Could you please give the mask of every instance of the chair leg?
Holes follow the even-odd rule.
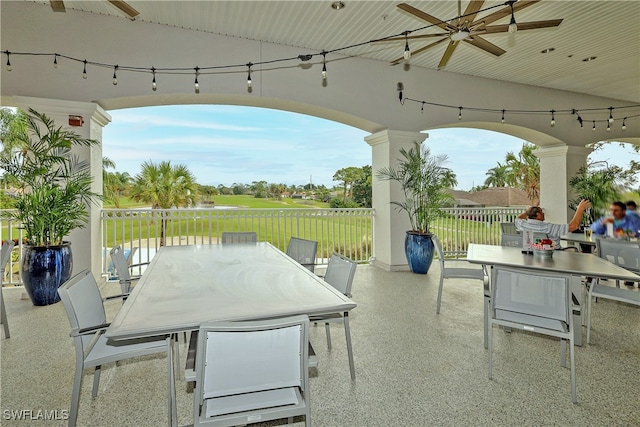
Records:
[[[484,298],[484,319],[483,317],[484,323],[484,348],[487,349],[488,347],[488,341],[489,329],[488,325],[489,319],[488,320],[489,312],[490,298],[486,296]]]
[[[178,371],[177,378],[180,379],[180,367],[179,346],[179,333],[174,333],[171,338],[174,340],[175,344],[175,360],[176,366]],[[185,335],[186,337],[186,333],[185,331]],[[172,349],[174,348],[173,346]]]
[[[571,375],[572,398],[572,403],[577,403],[576,381],[575,358],[575,346],[572,338],[569,340],[570,350]]]
[[[331,347],[331,342],[330,327],[329,323],[325,323],[325,327],[327,340],[327,345],[329,350],[331,350],[332,346]]]
[[[68,421],[68,427],[75,427],[77,422],[78,411],[80,394],[82,379],[83,370],[82,359],[79,360],[80,363],[76,362],[75,374],[73,384],[71,404]]]
[[[350,331],[349,317],[348,312],[345,312],[343,316],[347,347],[351,377],[352,380],[355,380],[355,369],[353,357],[352,346]]]
[[[6,339],[10,338],[10,334],[9,327],[7,319],[5,306],[1,287],[0,290],[0,321],[3,325],[4,333]]]
[[[94,378],[92,390],[92,396],[93,398],[97,397],[99,385],[101,371],[101,367],[99,364],[95,369],[94,374]]]
[[[594,285],[592,283],[592,286],[589,291],[588,295],[587,322],[587,343],[590,344],[590,336],[591,324],[592,302],[592,290]]]
[[[489,331],[488,332],[488,345],[489,361],[488,378],[492,380],[492,344],[493,346],[492,339],[492,332],[493,328],[491,323],[489,323],[488,326]]]
[[[168,421],[169,427],[177,426],[177,407],[175,383],[175,369],[173,359],[173,354],[174,350],[173,346],[174,342],[174,336],[170,336],[166,338],[167,346],[168,380]]]
[[[441,303],[442,293],[443,287],[444,275],[441,271],[439,286],[437,300],[437,308],[436,313],[439,314],[440,312]]]

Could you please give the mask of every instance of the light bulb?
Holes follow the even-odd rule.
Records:
[[[326,80],[327,78],[326,58],[326,53],[323,49],[322,56],[323,54],[323,66],[321,74],[322,78],[322,80]]]
[[[322,79],[325,80],[327,79],[327,73],[326,68],[323,68],[322,72],[321,73]]]
[[[411,56],[411,52],[408,43],[408,32],[406,32],[405,35],[405,49],[403,55],[403,56],[405,60],[409,60]]]
[[[555,126],[555,121],[553,118],[550,122],[550,126],[553,127]]]
[[[611,128],[609,122],[607,125],[606,131],[609,132],[610,132]]]
[[[157,82],[156,84],[155,79],[152,83],[152,89],[153,91],[157,91]]]
[[[252,81],[250,77],[249,77],[247,81],[247,87],[250,88],[252,87]]]
[[[54,56],[53,67],[57,69],[58,68],[57,55]]]
[[[194,85],[194,89],[196,94],[199,94],[200,92],[199,82],[198,84],[197,80]]]
[[[458,121],[459,120],[463,119],[462,118],[462,107],[459,107]]]
[[[501,124],[502,122],[504,125],[505,121],[505,110],[502,110]]]
[[[118,83],[117,77],[116,74],[118,67],[118,65],[115,65],[114,68],[113,78],[112,82],[115,87]]]
[[[515,34],[517,31],[517,25],[515,22],[515,20],[511,20],[513,21],[509,24],[508,31],[511,34]]]
[[[83,76],[82,74],[83,79],[87,79],[87,72],[86,70],[87,62],[85,59],[83,62],[84,66],[83,64]]]
[[[196,66],[194,69],[195,71],[194,90],[196,94],[199,94],[200,92],[200,88],[198,80],[199,71],[199,67]]]
[[[626,118],[624,118],[623,121],[621,129],[623,131],[627,130],[626,129]]]
[[[551,116],[550,126],[553,127],[555,126],[555,110],[551,110],[551,114],[552,118]]]
[[[595,121],[593,121],[593,125],[592,130],[594,133],[596,130]]]

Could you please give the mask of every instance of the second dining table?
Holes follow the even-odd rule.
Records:
[[[631,281],[640,281],[640,277],[634,273],[592,254],[556,250],[552,258],[548,258],[522,253],[521,248],[506,247],[493,245],[469,244],[466,260],[471,263],[485,265],[490,267],[498,266],[522,268],[564,274],[579,278],[585,276],[590,277]],[[582,290],[579,286],[581,280],[575,280],[579,287],[573,289],[573,293],[580,305],[582,305]],[[582,345],[582,335],[580,332],[575,338],[576,345]],[[580,320],[575,324],[581,324]]]

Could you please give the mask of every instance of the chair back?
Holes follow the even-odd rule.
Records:
[[[357,266],[357,263],[339,254],[334,252],[330,258],[324,278],[324,280],[349,298],[351,297],[351,288]]]
[[[496,319],[507,320],[525,324],[529,324],[549,329],[566,331],[570,321],[571,284],[569,276],[521,269],[513,269],[494,266],[492,278],[492,294],[491,303]]]
[[[4,277],[4,272],[5,268],[9,261],[11,256],[11,252],[12,252],[15,245],[13,241],[7,240],[2,244],[0,251],[0,284]]]
[[[596,240],[597,254],[599,257],[607,260],[619,266],[634,272],[640,273],[640,243],[623,240],[608,238],[597,238]]]
[[[254,232],[223,232],[221,239],[223,244],[238,244],[257,243],[257,234]]]
[[[515,247],[522,248],[523,244],[523,235],[514,233],[515,234],[507,233],[503,232],[501,236],[501,246],[510,247]]]
[[[291,237],[286,252],[286,254],[312,272],[314,272],[318,242],[294,237]]]
[[[61,286],[58,291],[67,314],[72,330],[72,336],[79,330],[106,324],[106,316],[102,299],[99,289],[94,277],[89,270],[85,270],[71,278]],[[81,337],[82,348],[86,348],[94,337],[90,335]],[[78,343],[77,337],[75,337],[76,343]]]
[[[445,265],[444,255],[443,250],[439,241],[439,240],[435,234],[433,234],[432,237],[433,244],[440,263],[441,271],[444,271]]]
[[[279,400],[288,394],[279,392],[296,387],[307,399],[308,379],[308,339],[309,319],[305,315],[259,321],[233,322],[213,322],[204,324],[199,328],[196,362],[196,389],[194,393],[194,420],[198,420],[199,416],[205,411],[208,416],[213,416],[274,406],[272,400]],[[280,402],[284,411],[289,402]],[[232,408],[234,399],[240,408]],[[245,399],[253,394],[250,403]]]
[[[124,252],[119,245],[111,249],[110,254],[111,258],[117,274],[120,281],[131,281],[131,275],[129,269],[129,264],[127,260],[124,255]]]
[[[502,233],[513,234],[517,234],[518,232],[514,222],[503,222],[501,223],[500,224],[501,231]]]

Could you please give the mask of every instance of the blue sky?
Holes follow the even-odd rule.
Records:
[[[364,140],[367,132],[337,123],[305,115],[254,107],[190,105],[151,107],[110,111],[113,121],[103,129],[103,154],[115,162],[117,171],[137,175],[143,161],[157,162],[166,160],[187,165],[200,184],[213,185],[239,183],[249,184],[254,181],[264,180],[270,183],[307,184],[311,178],[315,184],[323,184],[330,187],[339,183],[332,181],[333,174],[342,167],[371,165],[371,148]],[[508,151],[518,152],[524,141],[495,132],[459,128],[429,131],[428,144],[434,154],[448,154],[449,166],[458,176],[458,189],[467,190],[484,182],[486,171],[502,161]],[[613,144],[593,157],[624,165],[631,151]]]

